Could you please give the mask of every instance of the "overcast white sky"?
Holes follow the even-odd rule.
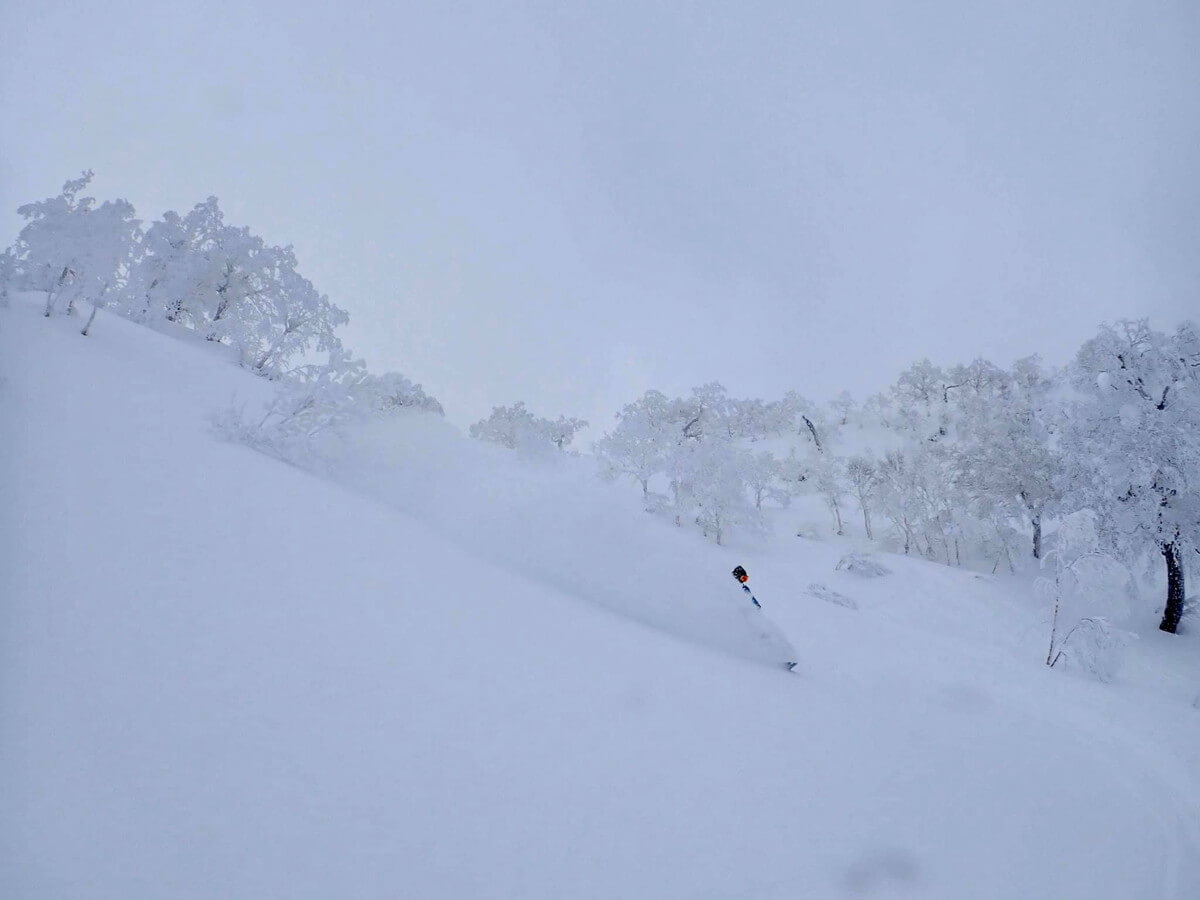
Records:
[[[541,414],[585,414],[604,427],[618,407],[651,386],[673,393],[714,378],[738,395],[772,398],[793,387],[816,398],[878,390],[915,358],[965,362],[980,354],[1002,363],[1034,351],[1061,363],[1102,319],[1148,315],[1162,328],[1200,314],[1200,9],[1196,2],[1005,2],[513,3],[1,2],[6,33],[0,68],[0,245],[20,228],[15,206],[51,194],[82,168],[95,168],[94,195],[129,198],[146,220],[217,194],[230,221],[297,248],[303,272],[353,316],[345,340],[376,369],[399,369],[431,390],[460,424],[520,398]]]

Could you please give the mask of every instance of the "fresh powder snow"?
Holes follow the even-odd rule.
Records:
[[[83,316],[43,318],[44,294],[16,295],[0,313],[0,538],[0,896],[8,898],[844,898],[1194,898],[1200,895],[1200,658],[1195,635],[1143,631],[1110,684],[1044,665],[1048,609],[1027,575],[991,575],[876,551],[872,578],[842,561],[868,549],[860,539],[798,539],[794,526],[719,547],[642,511],[625,486],[604,485],[584,458],[525,459],[468,438],[433,414],[415,411],[369,427],[329,471],[311,472],[220,437],[212,420],[231,405],[260,409],[274,386],[234,365],[214,343],[154,331],[102,312],[91,335],[79,335]],[[742,563],[764,608],[754,610],[728,573]]]

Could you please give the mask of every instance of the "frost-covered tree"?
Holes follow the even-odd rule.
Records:
[[[1200,551],[1200,336],[1192,323],[1183,323],[1172,335],[1152,330],[1145,319],[1101,327],[1099,334],[1083,345],[1071,370],[1071,380],[1079,396],[1070,408],[1061,439],[1065,465],[1064,490],[1076,506],[1097,511],[1108,545],[1126,557],[1154,549],[1164,560],[1168,590],[1160,630],[1176,632],[1185,603],[1184,557]]]
[[[942,388],[942,402],[960,405],[969,402],[1003,401],[1010,385],[1010,377],[1004,370],[987,360],[979,358],[967,365],[955,365],[945,375]]]
[[[909,554],[920,532],[923,508],[919,498],[919,476],[904,453],[897,451],[890,451],[877,466],[878,490],[882,510],[900,534],[903,552]]]
[[[747,503],[747,479],[760,481],[754,489],[757,506],[766,496],[786,500],[786,488],[781,473],[769,474],[756,468],[760,460],[739,445],[739,441],[752,441],[769,433],[777,411],[759,401],[743,401],[730,398],[722,385],[712,382],[693,389],[688,396],[669,399],[658,391],[648,391],[642,398],[624,408],[613,431],[597,441],[594,447],[605,477],[629,476],[641,485],[647,509],[651,506],[650,480],[661,475],[670,488],[669,506],[677,524],[695,520],[706,533],[722,543],[731,524],[757,523],[757,511]]]
[[[570,444],[576,433],[588,424],[585,420],[561,416],[556,420],[537,417],[526,408],[524,402],[519,401],[510,407],[494,407],[489,417],[470,426],[469,432],[472,437],[501,445],[509,449],[536,451],[542,447],[554,446],[561,450]]]
[[[841,507],[845,492],[845,486],[839,464],[833,458],[819,454],[812,464],[811,477],[812,483],[826,504],[834,520],[835,532],[839,536],[844,534],[844,526],[841,511]]]
[[[670,401],[661,392],[650,390],[633,403],[626,405],[617,417],[617,426],[594,444],[594,451],[602,466],[602,474],[611,479],[625,474],[641,486],[644,501],[648,501],[650,480],[664,469],[667,457],[676,440]]]
[[[372,411],[372,404],[360,387],[368,376],[364,362],[353,358],[339,348],[331,353],[327,364],[309,366],[295,377],[283,382],[261,413],[249,414],[244,406],[234,405],[217,415],[213,420],[217,432],[228,439],[240,441],[279,458],[309,466],[325,466],[334,454],[332,445],[343,438],[347,428],[368,418]]]
[[[792,494],[784,480],[785,473],[784,466],[770,451],[761,451],[754,454],[747,454],[743,461],[743,469],[741,476],[753,499],[756,511],[761,511],[763,500],[769,500],[785,505],[790,502]]]
[[[892,428],[894,424],[895,406],[893,399],[886,394],[879,393],[869,396],[863,403],[861,414],[863,420],[886,428]]]
[[[444,415],[444,409],[439,401],[425,392],[422,385],[414,383],[404,375],[396,372],[387,372],[377,376],[365,372],[353,387],[354,395],[381,413],[392,413],[403,410],[419,410],[436,414],[440,416]]]
[[[899,403],[922,406],[927,410],[932,409],[937,402],[945,402],[949,382],[945,371],[932,363],[926,358],[912,365],[901,373],[893,387],[893,393]]]
[[[559,450],[563,450],[571,444],[577,433],[587,427],[589,423],[584,419],[560,415],[557,419],[551,420],[547,419],[543,420],[542,429],[547,439],[556,446]]]
[[[131,314],[142,320],[164,320],[202,331],[208,339],[229,344],[239,349],[243,365],[274,379],[286,375],[288,363],[312,352],[325,354],[339,345],[336,329],[348,321],[348,316],[300,274],[293,247],[270,246],[247,228],[226,225],[217,197],[210,197],[183,216],[170,211],[149,228],[129,301]]]
[[[210,197],[182,216],[170,210],[147,230],[146,254],[139,267],[138,293],[141,307],[139,315],[153,319],[160,318],[204,332],[210,339],[230,342],[245,300],[262,292],[266,271],[270,266],[265,243],[246,229],[226,225],[217,197]]]
[[[945,370],[933,364],[927,359],[923,359],[902,372],[891,390],[894,405],[893,416],[899,427],[922,439],[936,440],[946,434],[949,417],[949,396],[954,384]]]
[[[685,440],[698,440],[707,437],[730,436],[729,423],[732,411],[731,401],[725,388],[718,382],[711,382],[692,389],[690,396],[672,401],[671,415],[679,425],[679,432]]]
[[[803,493],[808,485],[812,470],[812,466],[808,459],[797,453],[796,449],[792,448],[786,457],[777,460],[779,482],[783,489],[791,497],[796,497]]]
[[[300,274],[293,247],[270,246],[247,228],[227,225],[216,197],[210,197],[182,216],[170,211],[148,228],[127,301],[129,314],[142,322],[166,321],[201,331],[209,339],[237,347],[243,364],[266,377],[277,378],[287,375],[289,365],[312,354],[328,353],[341,345],[335,330],[348,321],[348,316]]]
[[[89,237],[88,244],[76,255],[72,272],[76,289],[75,294],[68,302],[68,312],[72,309],[76,299],[88,300],[92,305],[91,313],[81,332],[88,335],[99,310],[117,298],[129,281],[138,242],[141,236],[140,223],[136,218],[133,206],[124,200],[106,201],[90,212],[87,218]]]
[[[1048,555],[1054,577],[1041,577],[1035,585],[1039,594],[1050,601],[1050,633],[1046,664],[1052,668],[1061,663],[1066,667],[1081,669],[1103,681],[1110,681],[1119,663],[1119,654],[1129,637],[1114,627],[1102,608],[1095,610],[1096,602],[1088,603],[1087,615],[1082,615],[1081,602],[1105,593],[1106,583],[1120,582],[1127,590],[1132,581],[1126,568],[1102,548],[1096,526],[1096,515],[1090,510],[1082,510],[1063,517],[1056,532],[1054,548]]]
[[[125,200],[106,201],[98,206],[94,198],[80,195],[92,181],[93,174],[89,169],[77,179],[66,181],[60,195],[18,207],[18,212],[26,221],[12,249],[12,267],[19,272],[22,287],[46,292],[45,316],[51,316],[60,307],[70,314],[79,299],[93,303],[92,316],[124,287],[141,231],[133,207]]]
[[[849,391],[842,390],[834,400],[830,401],[829,405],[841,426],[847,425],[856,405],[852,395]]]
[[[470,437],[497,444],[508,449],[515,449],[529,445],[540,438],[537,419],[526,407],[523,401],[519,401],[510,406],[498,406],[493,408],[489,417],[473,424],[469,428]]]
[[[956,496],[945,453],[934,443],[923,441],[915,444],[906,451],[891,451],[877,465],[879,506],[884,515],[893,522],[902,539],[904,552],[908,553],[914,547],[927,558],[955,564],[961,561],[961,542],[962,524],[959,520],[960,497]]]
[[[1042,530],[1044,518],[1052,512],[1060,496],[1056,482],[1059,463],[1053,437],[1054,422],[1060,413],[1051,396],[1055,383],[1052,374],[1043,370],[1036,356],[1019,361],[1010,374],[978,361],[963,381],[962,395],[957,398],[957,441],[952,448],[955,482],[973,505],[975,514],[985,521],[997,516],[1027,520],[1032,531],[1032,555],[1039,560],[1042,555]],[[982,372],[985,377],[975,380],[969,376]]]
[[[817,453],[824,452],[825,421],[820,409],[808,399],[796,391],[792,390],[786,393],[780,404],[790,425],[799,434],[807,435],[812,441]]]
[[[315,289],[312,283],[298,273],[296,259],[292,246],[269,248],[269,260],[262,290],[249,298],[250,308],[243,316],[244,328],[239,342],[244,358],[253,369],[269,377],[285,375],[288,361],[305,356],[309,351],[326,352],[341,344],[335,330],[349,321],[348,314]]]
[[[205,203],[198,204],[183,217],[170,210],[147,228],[127,299],[127,314],[136,321],[145,323],[160,319],[199,328],[205,324],[205,309],[215,305],[207,295],[210,288],[210,262],[203,253],[212,233],[223,225],[215,197]]]
[[[874,497],[879,487],[879,475],[874,461],[864,456],[855,456],[846,460],[844,465],[845,473],[845,481],[851,494],[859,504],[863,517],[865,533],[868,539],[874,539],[870,512]]]
[[[736,524],[745,524],[751,517],[746,498],[745,472],[748,466],[750,454],[727,440],[713,439],[692,442],[683,447],[674,462],[674,470],[679,490],[677,497],[677,510],[690,509],[705,535],[712,535],[717,544],[722,544],[729,528]]]
[[[680,523],[685,515],[690,515],[695,505],[695,498],[708,490],[705,485],[696,483],[694,479],[710,477],[713,472],[723,476],[726,469],[706,461],[725,458],[712,445],[732,445],[728,423],[731,406],[725,387],[716,382],[711,382],[693,389],[689,397],[672,399],[668,404],[668,443],[664,463],[674,504],[676,522]]]
[[[725,420],[728,437],[732,439],[744,438],[753,442],[764,436],[765,404],[760,400],[730,399],[728,406],[728,414]]]
[[[207,339],[237,346],[247,343],[247,330],[253,323],[250,300],[269,290],[268,284],[274,261],[263,240],[245,227],[225,226],[215,197],[209,199],[215,221],[199,251],[203,260],[203,287],[199,295],[202,305],[198,316],[192,315],[198,329],[204,331]]]
[[[71,284],[75,276],[75,257],[87,242],[88,229],[83,220],[95,203],[95,198],[78,196],[92,181],[93,171],[87,170],[79,178],[66,181],[59,195],[23,205],[16,211],[27,221],[10,252],[23,289],[45,292],[48,296],[46,315],[51,315],[54,309],[53,296],[57,287],[59,294]]]
[[[223,436],[246,443],[280,458],[308,466],[327,467],[336,457],[339,443],[345,440],[351,430],[381,416],[393,415],[402,410],[420,410],[442,415],[442,405],[403,375],[391,371],[378,376],[369,373],[363,360],[351,357],[341,346],[329,350],[327,362],[300,367],[283,381],[267,406],[257,415],[248,414],[245,407],[234,405],[215,418],[216,429]]]

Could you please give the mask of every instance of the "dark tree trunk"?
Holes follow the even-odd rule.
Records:
[[[84,327],[81,331],[82,336],[88,336],[90,329],[99,309],[99,304],[98,302],[93,305],[91,313]]]
[[[58,295],[66,283],[71,271],[69,267],[64,267],[61,274],[52,288],[47,295],[47,301],[44,313],[45,317],[50,317],[52,313]]]
[[[1183,612],[1185,593],[1185,581],[1179,546],[1174,542],[1162,544],[1161,549],[1167,568],[1167,600],[1159,630],[1170,633],[1176,633]]]
[[[829,502],[834,516],[836,528],[836,534],[841,537],[844,533],[843,523],[840,513],[840,507],[835,498]]]
[[[801,417],[810,432],[816,448],[819,453],[823,453],[822,445],[816,428],[812,421],[806,415],[802,415]]]
[[[1039,515],[1032,518],[1033,536],[1033,557],[1038,560],[1042,559],[1042,526]]]

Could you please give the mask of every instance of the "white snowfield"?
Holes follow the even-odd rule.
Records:
[[[780,536],[726,550],[637,511],[630,487],[597,483],[578,460],[540,469],[481,446],[418,414],[368,442],[333,483],[213,436],[208,416],[235,397],[252,401],[271,389],[202,344],[174,339],[101,313],[90,337],[80,337],[78,319],[42,319],[34,301],[17,297],[0,315],[0,898],[842,898],[1198,898],[1200,889],[1200,650],[1195,637],[1144,632],[1114,684],[1044,667],[1046,631],[1027,579],[987,577],[901,557],[883,557],[892,574],[870,579],[834,569],[850,545]],[[741,562],[765,610],[753,611],[727,573]],[[790,642],[801,665],[793,675],[778,665]]]

